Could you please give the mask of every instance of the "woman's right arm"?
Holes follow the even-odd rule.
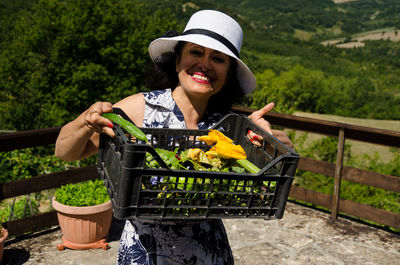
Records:
[[[74,120],[63,126],[56,141],[55,150],[55,155],[60,158],[67,161],[73,161],[85,158],[97,152],[99,140],[99,133],[105,133],[113,137],[116,136],[115,135],[112,129],[112,123],[107,119],[100,115],[112,111],[112,104],[108,102],[97,102],[85,111]]]
[[[113,125],[111,121],[101,116],[104,113],[112,112],[113,105],[108,102],[95,102],[90,108],[85,111],[74,120],[63,126],[56,141],[55,150],[55,155],[60,158],[66,161],[73,161],[82,159],[94,154],[98,151],[99,139],[100,133],[105,133],[112,137],[116,137],[113,129]],[[137,126],[142,126],[145,104],[143,94],[135,94],[121,100],[114,105],[114,107],[119,107],[126,113]]]

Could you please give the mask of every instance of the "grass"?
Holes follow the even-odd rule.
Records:
[[[385,28],[377,29],[365,32],[363,32],[355,34],[352,36],[353,38],[358,37],[362,37],[367,36],[371,34],[382,33],[382,32],[389,33],[397,31],[395,27],[387,27]]]
[[[331,121],[345,123],[349,124],[362,126],[382,129],[396,131],[400,131],[400,121],[394,120],[384,120],[364,119],[345,117],[331,115],[310,113],[300,112],[295,112],[294,115],[299,116]],[[346,144],[347,143],[351,144],[351,150],[355,155],[370,154],[370,155],[375,152],[379,153],[380,162],[386,162],[391,160],[393,156],[390,151],[390,147],[358,141],[352,140],[346,140]],[[322,137],[323,136],[318,134],[312,133],[308,133],[308,137],[306,143],[310,143]],[[299,131],[298,134],[302,134]]]
[[[390,40],[394,41],[398,41],[397,35],[396,32],[397,31],[395,27],[387,27],[366,32],[362,32],[352,35],[351,37],[354,42],[350,42],[342,44],[338,47],[350,48],[357,44],[363,43],[362,41],[370,39],[373,40],[377,40],[376,36],[373,35],[385,33],[385,38],[383,39],[386,39],[390,37]],[[331,45],[335,45],[340,42],[344,40],[344,38],[335,38],[337,39],[326,40],[321,42],[321,44],[326,45],[330,44]],[[383,37],[378,37],[378,39],[382,38]]]
[[[293,37],[297,38],[301,40],[306,41],[310,40],[313,36],[314,34],[313,32],[309,32],[301,30],[295,29],[295,31]]]

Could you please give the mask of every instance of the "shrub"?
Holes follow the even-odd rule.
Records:
[[[109,199],[106,187],[101,179],[95,179],[97,180],[64,185],[57,189],[55,195],[55,200],[63,204],[70,206],[91,206],[101,204],[107,202]]]

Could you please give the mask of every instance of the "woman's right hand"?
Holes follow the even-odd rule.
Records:
[[[264,119],[264,115],[273,109],[275,105],[273,102],[267,104],[262,108],[261,109],[254,112],[250,115],[249,116],[250,119],[266,131],[275,137],[284,144],[292,148],[294,148],[294,146],[292,142],[285,132],[281,130],[276,130],[272,129],[270,124],[268,121]],[[254,144],[258,146],[262,146],[262,140],[263,140],[262,136],[256,134],[250,130],[249,132],[248,130],[248,136],[250,140]]]
[[[112,104],[108,102],[96,102],[74,120],[63,126],[56,141],[55,150],[55,155],[60,158],[67,161],[73,161],[85,158],[97,152],[99,143],[99,133],[104,133],[112,137],[115,137],[115,133],[112,129],[112,122],[102,116],[103,113],[112,112]]]
[[[113,123],[109,120],[103,117],[102,114],[112,112],[112,104],[109,102],[95,102],[89,109],[85,111],[84,120],[84,122],[87,128],[93,132],[102,133],[104,133],[112,137],[115,137],[115,133],[112,129],[113,127]]]

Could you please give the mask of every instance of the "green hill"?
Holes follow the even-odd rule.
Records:
[[[320,43],[337,38],[348,44],[361,33],[388,28],[394,29],[394,35],[400,23],[400,2],[396,0],[372,0],[354,1],[338,4],[330,0],[245,0],[210,1],[158,0],[149,1],[137,0],[105,1],[53,0],[3,0],[0,4],[0,101],[3,110],[0,116],[0,128],[6,130],[33,129],[60,125],[71,119],[96,100],[106,100],[114,102],[122,97],[145,89],[146,67],[149,60],[146,50],[149,42],[169,29],[181,30],[192,13],[200,9],[216,9],[227,13],[237,19],[244,29],[244,39],[241,56],[254,72],[258,81],[258,88],[242,101],[241,105],[259,108],[271,100],[277,104],[275,111],[290,113],[298,111],[371,119],[400,120],[400,42],[387,40],[363,40],[363,48],[345,49]]]

